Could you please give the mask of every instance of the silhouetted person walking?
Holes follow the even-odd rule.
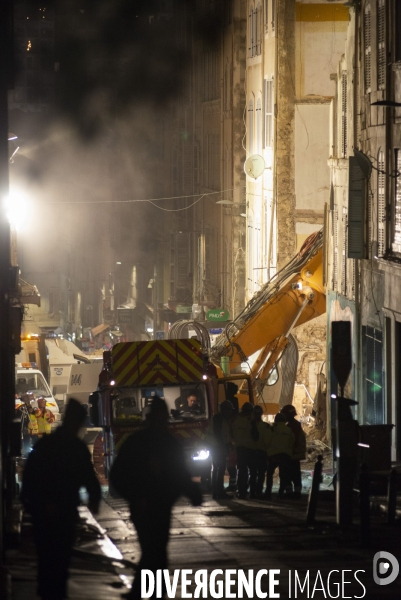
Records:
[[[63,423],[55,432],[40,439],[30,454],[24,472],[21,498],[26,509],[31,514],[38,557],[38,595],[44,600],[61,600],[67,597],[68,572],[74,540],[75,528],[78,519],[79,489],[84,486],[89,494],[91,512],[97,513],[101,495],[101,490],[92,465],[90,453],[84,442],[76,436],[85,422],[87,412],[78,401],[71,399],[67,406]]]
[[[188,496],[194,506],[202,504],[202,496],[199,486],[193,482],[186,468],[183,450],[179,442],[168,432],[168,409],[165,401],[155,396],[147,416],[146,427],[130,436],[122,446],[111,470],[110,481],[118,493],[129,501],[131,517],[137,531],[142,553],[131,592],[126,596],[132,599],[141,599],[141,569],[149,569],[155,573],[157,569],[167,569],[167,549],[172,508],[176,500],[182,495]]]

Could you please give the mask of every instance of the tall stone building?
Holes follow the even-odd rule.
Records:
[[[247,1],[247,22],[246,116],[247,128],[246,143],[247,157],[258,154],[264,158],[265,171],[257,180],[247,176],[247,283],[246,294],[248,300],[268,280],[292,258],[310,234],[322,228],[324,219],[324,207],[330,195],[330,172],[326,162],[330,147],[330,107],[336,91],[333,75],[343,50],[348,20],[348,10],[339,2],[322,3],[287,0]],[[293,331],[299,349],[299,364],[296,389],[301,401],[316,392],[317,375],[324,366],[326,355],[326,324],[323,316]]]
[[[401,285],[400,256],[401,172],[401,108],[401,47],[400,43],[401,11],[399,3],[385,0],[366,0],[349,8],[350,18],[342,56],[335,71],[336,93],[332,106],[330,169],[332,186],[327,222],[329,232],[327,249],[328,321],[328,348],[331,343],[330,329],[333,321],[346,320],[351,322],[352,336],[353,366],[347,386],[348,394],[359,402],[356,411],[359,422],[367,424],[393,424],[392,441],[393,460],[401,458],[401,438],[400,379],[399,374],[401,317],[399,312]],[[335,375],[330,367],[329,391],[337,394],[338,387]]]
[[[162,257],[159,272],[163,278],[163,289],[158,291],[158,303],[166,305],[160,313],[166,330],[170,322],[180,318],[189,318],[193,312],[202,319],[210,308],[223,308],[232,319],[244,306],[246,238],[245,233],[245,187],[243,138],[245,133],[243,120],[244,102],[246,15],[246,2],[233,0],[222,3],[199,0],[191,7],[181,7],[180,13],[182,26],[180,44],[188,58],[188,64],[183,96],[177,98],[167,133],[170,152],[170,195],[175,196],[163,221]]]

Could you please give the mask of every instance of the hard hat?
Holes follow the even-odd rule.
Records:
[[[232,404],[229,400],[225,400],[219,405],[220,411],[225,410],[234,410],[234,408]]]
[[[253,411],[253,405],[249,402],[245,402],[242,406],[241,408],[242,412],[249,412]]]
[[[253,412],[261,415],[263,414],[263,408],[259,405],[255,405],[253,408]]]
[[[294,406],[290,404],[288,404],[283,407],[280,412],[284,414],[286,416],[296,416],[297,414],[297,412]]]

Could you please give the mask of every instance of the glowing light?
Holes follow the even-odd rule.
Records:
[[[27,49],[26,49],[28,53],[31,49],[32,47],[32,43],[29,39],[27,46]]]
[[[9,221],[11,227],[15,230],[20,231],[24,229],[31,219],[32,208],[25,195],[19,192],[13,191],[4,199],[3,204],[7,220]]]
[[[115,385],[115,381],[113,380],[111,380],[110,383],[110,385],[114,386]]]
[[[207,380],[208,379],[207,375],[203,375],[202,378],[203,380]]]
[[[337,397],[336,394],[331,394],[331,398],[335,399]]]
[[[210,454],[211,453],[207,450],[200,450],[197,454],[192,457],[192,459],[196,461],[201,460],[205,460],[209,458]]]

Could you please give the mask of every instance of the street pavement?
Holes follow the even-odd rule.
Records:
[[[319,501],[316,526],[307,527],[305,519],[307,499],[278,501],[273,494],[273,501],[241,500],[214,501],[208,494],[202,507],[192,507],[185,499],[181,499],[174,508],[169,549],[170,573],[175,569],[207,569],[209,573],[215,569],[253,569],[255,574],[259,569],[279,569],[279,585],[274,589],[283,598],[350,598],[354,597],[396,599],[401,598],[401,575],[390,585],[377,586],[372,579],[372,566],[374,554],[378,551],[387,551],[401,559],[400,526],[387,527],[383,514],[372,514],[372,541],[368,548],[360,547],[358,524],[343,530],[335,524],[335,506],[333,501]],[[82,510],[83,521],[73,560],[68,598],[75,600],[113,600],[128,590],[140,553],[136,533],[130,522],[127,504],[123,500],[112,498],[106,494],[95,522],[87,509]],[[30,524],[26,521],[23,526],[23,539],[19,549],[8,553],[7,560],[13,581],[13,600],[30,600],[35,598],[35,571],[36,565]],[[302,583],[309,570],[309,592],[294,592],[295,570]],[[262,590],[268,592],[268,576],[262,579]],[[342,576],[345,582],[342,589],[334,585]],[[327,576],[333,569],[330,588],[327,584]],[[174,597],[181,598],[181,586]],[[361,583],[353,575],[358,570]],[[292,583],[289,587],[289,571]]]

